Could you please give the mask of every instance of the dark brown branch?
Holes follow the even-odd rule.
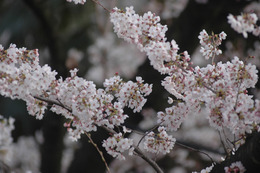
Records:
[[[34,98],[48,103],[52,105],[57,105],[69,111],[70,112],[72,112],[72,110],[66,106],[62,104],[62,103],[58,101],[45,98],[37,96],[34,96]]]

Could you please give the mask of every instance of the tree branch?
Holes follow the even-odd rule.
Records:
[[[144,160],[155,169],[157,173],[163,173],[162,169],[159,167],[157,163],[145,155],[139,148],[140,147],[134,146],[133,145],[134,149],[134,153],[135,152]],[[48,99],[37,96],[33,97],[35,98],[48,103],[57,105],[63,107],[63,108],[68,110],[68,111],[72,112],[72,110],[61,103],[55,100]],[[112,134],[116,134],[116,131],[105,126],[99,126],[104,129],[108,132]]]

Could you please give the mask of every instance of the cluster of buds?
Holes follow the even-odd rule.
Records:
[[[212,33],[213,34],[209,36],[207,32],[204,30],[202,31],[201,31],[199,36],[198,38],[200,39],[200,43],[202,46],[200,50],[200,51],[206,59],[212,58],[213,60],[216,55],[222,54],[222,52],[218,47],[220,44],[221,46],[222,40],[226,40],[226,33],[222,31],[220,34],[216,34]]]

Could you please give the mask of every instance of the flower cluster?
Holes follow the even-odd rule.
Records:
[[[258,19],[257,15],[254,13],[243,13],[240,15],[235,16],[231,14],[229,14],[228,18],[228,22],[234,30],[238,32],[238,33],[242,33],[245,38],[249,37],[248,36],[248,33],[252,32],[255,36],[259,36],[260,34],[260,27],[256,25],[256,23]]]
[[[251,133],[255,126],[259,121],[258,116],[259,112],[259,105],[258,101],[253,102],[252,96],[247,95],[247,88],[254,87],[258,79],[256,67],[254,65],[248,64],[246,65],[236,57],[230,62],[224,63],[220,62],[216,65],[208,65],[207,67],[200,69],[195,69],[198,79],[203,80],[204,84],[212,88],[209,88],[214,92],[208,93],[207,97],[202,100],[205,104],[209,114],[209,121],[212,126],[220,130],[223,126],[229,128],[233,133],[237,135],[241,135],[246,133]]]
[[[144,96],[148,96],[152,91],[152,84],[148,85],[147,83],[143,85],[143,81],[141,77],[136,77],[136,83],[135,83],[131,81],[126,82],[122,82],[122,80],[119,76],[115,76],[113,77],[105,80],[104,84],[104,88],[105,86],[107,92],[114,92],[119,102],[121,103],[123,107],[127,106],[132,109],[133,109],[134,112],[140,112],[145,103],[146,103],[147,99],[144,98]]]
[[[36,115],[36,118],[40,119],[42,118],[47,105],[47,104],[41,101],[36,99],[33,96],[45,95],[45,91],[48,91],[51,84],[55,79],[56,71],[51,71],[50,67],[46,65],[42,67],[39,65],[38,50],[27,50],[24,48],[19,49],[13,43],[6,51],[0,44],[0,94],[4,96],[9,97],[13,99],[22,99],[26,101],[28,112],[32,115]]]
[[[71,76],[64,81],[60,79],[56,88],[55,100],[62,100],[62,104],[71,109],[71,113],[60,107],[56,105],[51,108],[51,110],[59,114],[63,113],[66,118],[70,119],[70,122],[66,124],[71,135],[75,140],[79,138],[82,133],[96,130],[96,125],[101,126],[106,126],[113,129],[115,125],[116,126],[123,124],[128,115],[124,114],[123,108],[127,106],[133,109],[134,112],[141,110],[146,101],[144,97],[150,94],[152,85],[144,84],[142,79],[138,78],[137,83],[131,82],[133,81],[123,82],[119,76],[115,76],[109,79],[106,79],[104,83],[105,90],[103,89],[96,89],[95,84],[91,81],[86,81],[85,79],[77,77],[76,74],[77,70],[71,70]]]
[[[67,128],[71,138],[74,140],[80,139],[81,134],[96,130],[98,126],[105,126],[110,129],[123,124],[128,115],[124,114],[123,108],[127,106],[133,109],[134,112],[140,112],[146,101],[146,97],[152,92],[152,85],[145,84],[141,77],[136,77],[136,82],[129,81],[124,83],[118,75],[104,81],[104,85],[105,89],[96,89],[96,85],[92,81],[88,81],[77,76],[77,69],[70,70],[71,76],[63,80],[62,78],[56,80],[55,75],[58,73],[51,71],[50,67],[46,65],[42,67],[39,65],[38,50],[29,51],[24,48],[18,49],[15,45],[11,45],[6,51],[1,45],[0,50],[0,85],[0,91],[2,95],[15,99],[16,98],[26,101],[28,112],[32,115],[36,115],[37,118],[41,119],[48,104],[51,101],[52,105],[50,110],[65,117],[68,121],[63,125]],[[133,142],[131,139],[125,138],[119,133],[107,139],[103,145],[111,155],[120,159],[124,159],[122,153],[130,148]]]
[[[144,145],[144,149],[150,152],[155,153],[160,153],[165,154],[170,152],[170,151],[174,146],[176,139],[172,137],[173,136],[167,134],[166,131],[165,127],[161,126],[158,129],[158,134],[153,133],[155,132],[149,132],[145,137]]]
[[[167,27],[158,23],[161,19],[157,16],[156,16],[150,12],[146,13],[142,16],[137,15],[133,9],[132,5],[131,7],[127,7],[125,12],[118,9],[119,8],[114,8],[111,14],[111,21],[114,25],[114,30],[120,38],[124,38],[125,41],[130,42],[137,44],[137,45],[139,49],[143,49],[144,47],[143,43],[150,40],[151,39],[157,41],[161,41],[159,40],[165,39],[165,32],[167,31]]]
[[[133,109],[134,112],[141,110],[146,101],[146,97],[152,92],[152,85],[145,84],[141,77],[136,78],[137,82],[127,81],[129,82],[124,82],[119,78],[120,83],[116,83],[117,76],[107,80],[104,85],[107,89],[97,89],[95,84],[91,81],[86,80],[77,76],[77,70],[75,69],[70,71],[71,76],[63,80],[62,78],[56,80],[56,72],[51,70],[49,66],[46,65],[42,67],[39,65],[38,50],[29,51],[24,48],[19,49],[14,45],[12,43],[6,51],[1,45],[0,50],[0,94],[14,99],[17,98],[26,101],[28,112],[32,115],[36,115],[36,118],[41,119],[50,100],[52,105],[50,110],[58,114],[62,114],[68,121],[65,125],[74,140],[79,139],[81,134],[86,132],[95,131],[97,127],[95,126],[105,126],[112,129],[116,126],[122,125],[128,116],[124,113],[123,108],[127,106]],[[113,81],[111,86],[108,81]],[[115,93],[113,88],[117,88]]]
[[[109,139],[104,140],[102,146],[105,147],[105,148],[108,153],[109,154],[116,158],[121,160],[125,160],[125,158],[122,153],[123,153],[127,150],[129,150],[130,153],[128,154],[131,154],[131,149],[130,149],[133,144],[133,139],[124,138],[121,132],[116,134],[112,135],[114,136],[107,138]]]
[[[239,161],[232,163],[229,167],[225,167],[225,169],[224,167],[225,173],[234,173],[232,172],[239,173],[244,173],[246,170],[243,165],[240,161]]]
[[[213,57],[214,59],[215,55],[223,54],[222,53],[222,51],[217,47],[222,44],[221,43],[221,42],[226,39],[226,33],[222,31],[220,34],[216,34],[212,33],[213,34],[209,36],[207,32],[204,30],[203,30],[199,33],[201,34],[197,37],[200,39],[200,43],[202,46],[200,50],[200,51],[206,59],[210,59],[208,58]]]
[[[114,30],[118,36],[129,42],[136,44],[138,48],[146,53],[152,66],[161,73],[167,75],[162,82],[162,84],[168,92],[181,101],[177,104],[165,109],[165,112],[158,112],[158,122],[166,126],[167,130],[177,130],[187,116],[196,114],[200,109],[202,103],[206,106],[209,121],[212,126],[220,130],[224,127],[228,127],[235,134],[239,136],[249,133],[255,129],[259,129],[259,112],[260,108],[258,100],[254,101],[247,93],[247,89],[254,87],[258,79],[256,67],[250,64],[245,64],[236,57],[231,62],[214,64],[201,68],[199,67],[191,68],[190,58],[187,52],[178,54],[179,47],[174,40],[167,42],[165,37],[165,32],[167,28],[158,23],[160,18],[149,12],[142,16],[136,15],[131,6],[125,12],[116,8],[111,13],[111,21],[114,25]],[[204,29],[200,34],[200,42],[204,47],[202,52],[206,58],[213,57],[221,53],[218,47],[227,35],[223,32],[217,35],[214,34],[209,36]],[[151,28],[157,28],[157,35],[153,34]]]
[[[179,49],[178,46],[174,40],[171,43],[166,41],[165,34],[167,30],[167,26],[159,24],[160,17],[150,12],[145,13],[142,17],[136,14],[132,7],[127,7],[125,12],[115,7],[111,13],[111,21],[114,25],[114,30],[117,34],[119,38],[122,38],[128,42],[136,44],[139,49],[147,54],[151,64],[154,68],[163,74],[171,72],[174,68],[170,68],[168,63],[177,60],[175,59],[182,60],[177,64],[185,67],[188,60],[190,60],[189,55],[185,54],[181,56],[176,54]]]
[[[136,44],[141,51],[145,52],[154,68],[166,76],[162,82],[163,87],[178,100],[169,99],[170,107],[157,113],[158,122],[161,126],[157,127],[158,133],[151,131],[145,134],[144,149],[150,152],[166,154],[174,147],[176,140],[165,131],[177,130],[186,117],[199,113],[202,104],[204,106],[210,125],[221,131],[226,126],[237,137],[244,137],[246,133],[250,133],[254,130],[260,131],[260,102],[249,95],[247,89],[254,88],[258,79],[256,66],[242,62],[237,56],[231,61],[208,65],[204,67],[191,67],[190,57],[187,51],[180,53],[177,43],[173,40],[168,42],[165,36],[167,26],[160,24],[160,17],[148,11],[142,17],[135,13],[133,7],[127,7],[125,11],[114,8],[111,12],[111,21],[114,25],[114,30],[118,36],[128,42]],[[102,145],[110,155],[121,160],[125,159],[123,154],[128,150],[131,155],[134,149],[133,139],[125,138],[124,134],[130,131],[123,125],[128,116],[124,112],[124,107],[129,107],[135,112],[140,112],[147,101],[146,97],[152,92],[152,85],[145,83],[141,77],[136,77],[136,82],[130,81],[125,82],[117,75],[108,79],[103,83],[104,89],[97,89],[95,84],[77,76],[77,69],[70,70],[70,77],[56,80],[57,73],[45,64],[42,68],[39,64],[38,50],[17,49],[13,43],[6,51],[0,44],[0,94],[13,99],[21,99],[26,102],[28,112],[41,120],[47,107],[51,103],[50,111],[63,115],[67,120],[65,124],[71,136],[75,140],[79,139],[82,134],[97,130],[97,126],[103,127],[113,132],[111,137],[103,141]],[[232,27],[247,38],[247,32],[251,32],[255,35],[260,35],[260,28],[256,26],[257,17],[254,13],[237,16],[229,15],[228,20]],[[199,36],[202,47],[200,51],[206,59],[223,53],[218,47],[226,37],[226,33],[208,35],[204,29]],[[14,121],[10,119],[8,124],[6,120],[1,121],[4,128],[0,132],[0,146],[10,143],[10,133]],[[241,162],[236,162],[225,168],[225,172],[239,171],[246,172]],[[123,127],[124,133],[116,133],[113,129],[118,126]],[[71,2],[84,4],[87,0],[67,0]],[[209,167],[201,172],[209,172],[213,167]]]
[[[158,123],[163,123],[163,124],[167,129],[168,130],[172,131],[176,131],[180,126],[184,119],[188,114],[190,109],[189,108],[185,103],[181,102],[182,103],[178,103],[178,105],[170,107],[165,109],[165,112],[161,112],[161,111],[157,113]]]

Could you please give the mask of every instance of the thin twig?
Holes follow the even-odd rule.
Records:
[[[229,152],[228,151],[222,139],[220,131],[218,131],[218,132],[220,139],[222,145],[225,151],[225,153],[227,156]]]
[[[105,7],[97,0],[92,0],[92,1],[102,7],[102,8],[110,13],[112,11],[110,10]]]
[[[216,164],[210,156],[210,155],[205,152],[202,151],[188,146],[183,144],[176,141],[175,144],[183,147],[191,150],[197,152],[201,153],[207,156],[211,161],[214,165]]]
[[[139,146],[141,142],[144,138],[146,136],[150,133],[149,132],[153,131],[153,130],[161,125],[164,121],[162,121],[162,122],[153,127],[145,133],[139,141],[137,145],[137,148]]]
[[[34,98],[48,103],[52,105],[55,104],[53,105],[57,105],[67,110],[72,113],[72,110],[68,107],[63,104],[59,101],[53,100],[46,98],[45,98],[38,96],[33,96]]]
[[[102,159],[102,160],[104,163],[108,172],[109,173],[111,173],[107,163],[103,155],[102,151],[100,151],[100,150],[96,144],[97,143],[93,143],[95,142],[93,141],[90,134],[86,133],[84,133],[88,136],[90,143],[91,141],[91,144],[95,147]]]

